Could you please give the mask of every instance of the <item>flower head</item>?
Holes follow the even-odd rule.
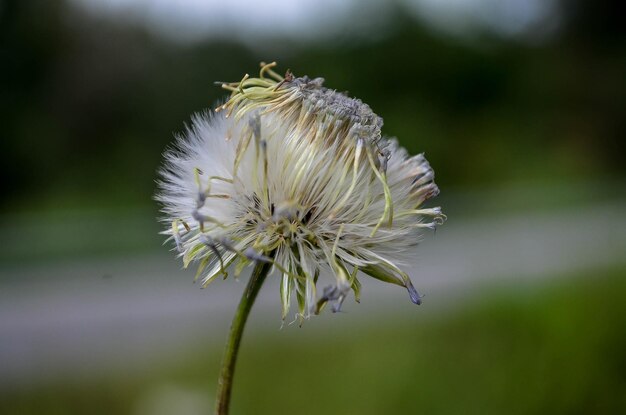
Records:
[[[231,92],[229,99],[214,112],[194,116],[192,124],[173,149],[166,152],[157,198],[162,204],[168,226],[166,233],[174,240],[186,267],[193,262],[198,262],[197,278],[206,286],[220,276],[237,275],[248,265],[259,261],[270,263],[281,279],[280,290],[284,319],[295,294],[300,318],[320,311],[328,302],[336,312],[352,289],[358,302],[362,274],[405,287],[414,303],[420,304],[420,297],[400,265],[410,248],[418,243],[424,229],[433,229],[445,219],[440,208],[421,208],[422,203],[440,192],[434,182],[434,172],[422,154],[411,157],[395,140],[381,137],[382,119],[361,101],[324,87],[322,78],[296,77],[289,72],[283,77],[272,70],[275,64],[263,64],[258,78],[244,77],[241,81],[221,85]],[[328,278],[333,282],[318,293],[318,278]]]

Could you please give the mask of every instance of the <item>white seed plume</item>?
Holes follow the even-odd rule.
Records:
[[[229,100],[213,112],[194,116],[192,124],[172,149],[166,152],[157,199],[162,203],[168,235],[174,240],[186,267],[193,262],[198,262],[197,278],[206,286],[220,275],[226,277],[231,270],[236,276],[248,265],[259,261],[273,264],[272,268],[281,278],[282,319],[289,313],[292,296],[295,292],[300,319],[318,313],[328,302],[336,312],[352,288],[358,302],[361,273],[405,287],[416,305],[421,301],[407,274],[398,267],[402,260],[420,240],[424,229],[433,229],[445,220],[440,208],[420,208],[424,201],[438,194],[433,171],[422,154],[412,157],[394,140],[381,137],[382,120],[364,103],[322,86],[323,79],[296,78],[289,71],[284,78],[272,70],[275,64],[262,64],[259,78],[244,77],[240,82],[221,85],[232,93]],[[319,276],[334,276],[333,282],[318,293],[316,288]]]

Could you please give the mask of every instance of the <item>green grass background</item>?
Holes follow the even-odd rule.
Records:
[[[555,279],[548,283],[517,288],[499,288],[438,313],[390,316],[355,325],[348,330],[339,324],[329,330],[289,327],[280,331],[252,330],[244,340],[235,381],[232,414],[531,414],[626,414],[626,267],[607,270]],[[167,384],[178,390],[191,390],[202,404],[185,408],[184,396],[174,412],[166,405],[154,413],[192,414],[211,407],[222,347],[208,348],[198,344],[198,349],[174,364],[156,365],[148,371],[120,376],[55,382],[26,389],[14,388],[4,389],[0,399],[0,413],[8,415],[51,414],[144,414],[146,390],[166,400]],[[222,344],[214,339],[206,344]]]

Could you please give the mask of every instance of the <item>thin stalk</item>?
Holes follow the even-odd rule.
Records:
[[[272,265],[271,263],[264,263],[258,262],[255,267],[241,299],[232,322],[228,339],[224,353],[218,385],[216,409],[215,415],[227,415],[228,413],[236,360],[244,329],[247,318],[259,291]]]

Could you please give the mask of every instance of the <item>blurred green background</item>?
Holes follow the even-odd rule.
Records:
[[[367,282],[362,304],[349,303],[346,314],[319,316],[303,326],[280,324],[277,288],[271,283],[264,291],[244,342],[235,385],[233,413],[422,414],[477,413],[626,413],[626,258],[626,31],[618,1],[497,0],[314,0],[291,1],[57,0],[43,1],[5,0],[0,3],[0,238],[0,414],[197,414],[210,412],[225,331],[243,284],[227,281],[200,291],[159,237],[158,207],[152,200],[161,154],[193,113],[213,106],[224,94],[213,81],[233,81],[258,70],[258,61],[279,61],[279,69],[326,79],[326,85],[364,100],[385,120],[384,133],[397,137],[411,153],[426,152],[442,192],[437,201],[450,220],[425,242],[417,254],[411,276],[427,297],[420,309],[405,303],[405,293]]]

